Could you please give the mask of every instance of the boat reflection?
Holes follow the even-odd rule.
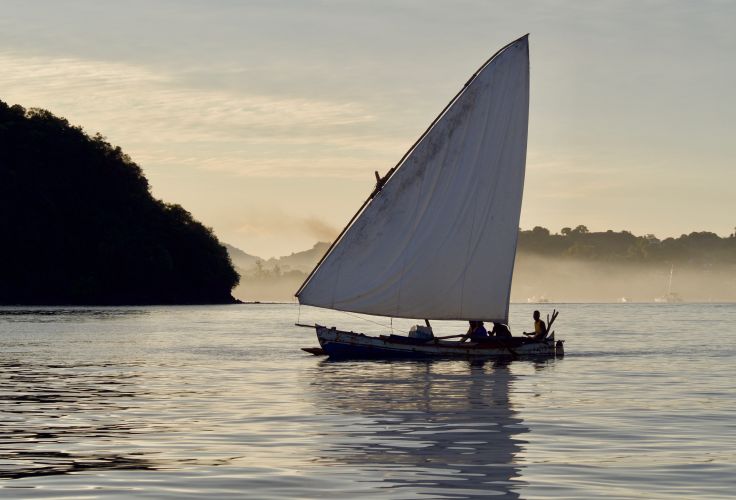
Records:
[[[529,431],[510,403],[509,390],[514,378],[507,364],[495,362],[429,361],[428,362],[322,363],[314,371],[312,386],[316,405],[329,414],[330,431],[326,433],[320,461],[356,469],[361,481],[379,481],[388,497],[405,498],[409,496],[452,498],[486,498],[492,495],[504,498],[520,498],[515,490],[523,484],[518,478],[520,469],[514,460],[523,443],[518,436]]]

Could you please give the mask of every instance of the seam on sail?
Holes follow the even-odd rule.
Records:
[[[508,138],[511,131],[515,126],[515,122],[512,121],[506,128],[504,136],[504,140],[501,147],[501,151],[499,153],[499,158],[503,157],[508,145]],[[508,310],[508,299],[510,296],[511,277],[509,275],[508,280],[508,288],[506,292],[505,309]],[[515,239],[518,232],[518,222],[514,226],[511,237]],[[510,116],[513,116],[513,112],[516,102],[512,100],[510,107],[511,108],[508,112]],[[515,246],[510,258],[512,265],[515,258]],[[499,184],[497,181],[494,185],[494,199],[499,185]],[[508,314],[505,310],[504,317],[504,323],[507,323],[507,318]]]
[[[519,228],[517,227],[514,236],[514,249],[513,253],[514,257],[510,266],[507,297],[504,321],[508,324],[508,320],[511,296],[510,295],[513,279],[513,273],[515,265],[515,258],[518,245],[518,232]],[[528,143],[528,122],[526,128],[524,142],[525,147],[523,149],[523,163],[524,167],[521,172],[521,184],[523,185],[525,177],[526,165],[526,147]],[[518,209],[520,213],[523,202],[523,189],[520,197]],[[523,83],[526,88],[526,94],[528,97],[529,90],[528,79],[527,77]],[[526,74],[529,75],[529,68],[527,68]],[[528,108],[528,102],[527,104],[527,110]]]
[[[514,121],[510,120],[506,123],[503,134],[503,139],[500,143],[496,156],[494,164],[498,165],[502,162],[509,145],[509,136],[514,125]],[[484,220],[493,215],[492,207],[497,197],[497,193],[500,186],[501,178],[501,170],[495,169],[491,184],[492,191],[489,195],[492,201],[489,205],[487,213]],[[509,103],[510,109],[506,110],[502,110],[503,116],[513,117],[516,101],[508,99],[508,89],[505,93],[501,102],[505,103]],[[501,88],[509,89],[509,83],[507,80]],[[473,249],[473,254],[477,253],[477,248],[480,244],[480,240]],[[519,227],[514,227],[514,235]],[[488,284],[491,285],[498,285],[496,284]]]
[[[468,249],[466,253],[465,266],[463,270],[462,280],[460,294],[460,307],[459,316],[463,316],[463,307],[468,266],[470,260],[470,256],[475,254],[475,248],[471,248],[475,231],[477,208],[479,202],[478,197],[474,197],[474,201],[473,220],[470,229]],[[488,137],[486,134],[490,121],[489,116],[493,101],[493,95],[491,94],[486,99],[487,102],[484,110],[480,116],[483,117],[483,129],[480,135],[481,139],[475,150],[474,159],[474,164],[477,165],[477,160],[481,153]],[[487,83],[488,86],[491,86],[492,81]],[[490,88],[492,93],[495,89]],[[482,200],[486,201],[485,196]]]
[[[401,268],[399,278],[399,283],[397,292],[396,309],[396,313],[400,313],[401,309],[401,300],[408,256],[406,251],[402,251],[401,258]],[[426,179],[426,168],[424,174],[422,177],[414,208],[412,212],[415,216],[416,215],[422,202],[422,195],[424,186]],[[408,242],[404,250],[413,246],[414,241],[414,237],[416,234],[417,221],[422,220],[424,216],[417,216],[410,218],[416,222],[415,223],[412,228]]]
[[[436,199],[434,196],[436,193],[438,187],[442,187],[439,180],[443,177],[443,173],[447,168],[447,157],[449,153],[449,148],[444,145],[442,153],[442,157],[439,161],[439,168],[432,181],[432,186],[429,192],[430,198],[429,196],[425,202],[422,202],[421,192],[424,185],[424,181],[422,184],[415,209],[415,213],[419,206],[424,205],[420,216],[414,219],[415,223],[412,227],[412,234],[411,243],[414,243],[414,237],[416,234],[416,229],[425,218],[430,205],[430,199]],[[403,259],[402,274],[402,281],[401,285],[403,288],[403,279],[405,275],[407,266],[409,266],[409,255],[405,255]],[[435,159],[438,159],[435,154]],[[426,177],[422,179],[425,181]]]
[[[445,178],[445,191],[451,190],[454,185],[458,182],[462,182],[466,177],[460,175],[460,166],[463,160],[462,156],[456,154],[451,157],[449,162],[445,161],[444,167],[444,169],[449,171],[449,178]],[[470,115],[466,115],[466,118],[457,130],[456,134],[463,137],[463,141],[467,134],[472,118]],[[450,289],[458,286],[462,287],[462,273],[458,273],[453,279],[452,283],[446,286]],[[457,306],[458,308],[456,316],[460,317],[462,309],[462,299],[459,299]],[[450,155],[450,148],[448,147],[445,152],[445,160]],[[462,207],[458,210],[458,215],[462,215]]]

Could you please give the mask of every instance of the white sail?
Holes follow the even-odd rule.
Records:
[[[526,35],[501,49],[478,71],[404,158],[385,183],[343,233],[297,293],[300,303],[327,308],[393,317],[468,320],[507,321],[509,297],[515,254],[524,178],[528,124],[529,82],[528,41]]]

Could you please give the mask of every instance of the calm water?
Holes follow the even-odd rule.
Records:
[[[547,362],[471,363],[464,361],[408,362],[332,362],[300,352],[299,347],[317,345],[312,331],[292,326],[298,318],[373,333],[386,333],[386,328],[353,316],[287,305],[253,305],[202,307],[44,309],[0,308],[0,498],[366,498],[387,499],[426,498],[734,498],[736,487],[736,305],[615,305],[561,305],[556,337],[566,339],[567,357]],[[532,305],[512,306],[512,332],[530,328]],[[434,325],[440,335],[462,332],[463,324]],[[409,323],[394,321],[395,330],[408,328]]]

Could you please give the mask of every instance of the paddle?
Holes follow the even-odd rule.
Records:
[[[549,315],[547,315],[547,332],[551,332],[551,325],[552,325],[559,314],[559,312],[554,309],[551,317],[551,319]]]

